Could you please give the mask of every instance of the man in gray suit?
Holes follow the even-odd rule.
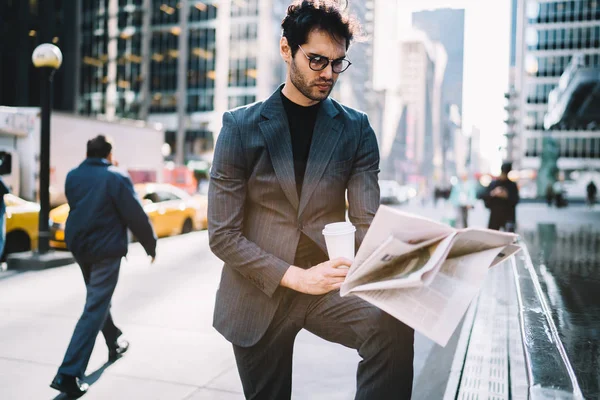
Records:
[[[281,55],[287,65],[286,82],[267,100],[225,113],[214,156],[209,193],[209,232],[211,249],[225,263],[215,305],[214,326],[232,344],[245,395],[249,399],[289,399],[291,395],[292,355],[295,336],[303,328],[325,339],[357,350],[362,359],[357,370],[357,399],[410,399],[413,374],[413,330],[384,312],[357,297],[340,297],[339,290],[351,261],[344,259],[328,260],[322,230],[325,224],[345,220],[345,191],[348,197],[350,221],[356,226],[357,248],[364,237],[379,205],[379,154],[375,135],[365,115],[331,100],[329,95],[339,75],[350,66],[345,53],[357,30],[357,22],[341,13],[333,2],[307,0],[291,5],[282,24]]]

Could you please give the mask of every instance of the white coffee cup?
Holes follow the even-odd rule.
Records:
[[[322,232],[325,238],[328,254],[330,259],[342,257],[352,260],[354,259],[355,249],[355,234],[356,228],[349,222],[338,222],[332,223],[326,225]]]

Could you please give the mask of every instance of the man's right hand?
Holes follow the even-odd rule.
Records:
[[[302,293],[317,295],[321,295],[340,288],[346,276],[348,269],[352,262],[345,258],[338,258],[322,263],[305,270],[295,266],[291,266],[284,275],[281,281],[281,286],[287,287]]]

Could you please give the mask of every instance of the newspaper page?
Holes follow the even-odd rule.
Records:
[[[408,244],[409,241],[420,242],[439,239],[455,232],[456,230],[447,225],[436,222],[432,220],[407,213],[384,205],[380,206],[362,243],[348,272],[348,276],[352,276],[363,262],[364,262],[387,240],[391,237]]]
[[[455,233],[447,236],[433,239],[416,244],[405,243],[391,236],[365,261],[357,268],[351,276],[347,277],[341,289],[341,296],[347,294],[350,290],[357,291],[413,287],[423,285],[422,278],[425,273],[437,270],[448,253]]]
[[[457,230],[434,221],[409,214],[381,205],[340,290],[341,296],[355,294],[390,314],[444,347],[473,299],[478,292],[489,268],[503,261],[521,248],[515,244],[518,235],[484,229],[467,229]]]
[[[517,235],[513,233],[503,232],[488,229],[468,228],[467,229],[459,230],[457,233],[456,241],[452,244],[452,249],[448,257],[451,258],[473,253],[501,246],[506,246],[516,241]]]
[[[521,248],[513,244],[519,236],[513,233],[502,232],[486,229],[475,229],[469,228],[469,229],[458,231],[450,245],[451,247],[447,256],[448,259],[458,258],[464,255],[473,254],[492,249],[501,249],[493,260],[489,264],[479,265],[482,268],[490,267],[509,257]],[[425,285],[430,284],[434,278],[435,271],[430,271],[423,275],[422,279]]]
[[[383,289],[368,291],[357,291],[352,293],[383,310],[432,340],[441,346],[445,346],[462,318],[472,300],[478,292],[486,276],[490,264],[505,247],[500,247],[445,260],[442,264],[441,268],[429,285],[416,288],[392,289]]]
[[[518,235],[484,229],[468,229],[466,230],[453,230],[450,234],[418,243],[408,243],[393,236],[388,237],[366,260],[359,264],[355,261],[346,278],[341,290],[342,297],[352,291],[414,287],[430,284],[444,260],[495,248],[510,246],[515,240]],[[518,246],[513,246],[500,253],[501,257],[493,261],[492,265],[496,264],[519,250]],[[371,225],[374,229],[379,227]]]
[[[514,254],[521,250],[521,247],[515,244],[511,244],[511,245],[506,246],[495,258],[489,268],[493,267],[502,262]]]

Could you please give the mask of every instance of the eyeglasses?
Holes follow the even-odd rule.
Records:
[[[308,56],[299,44],[298,48],[299,47],[302,52],[309,61],[309,67],[314,71],[323,71],[331,62],[333,72],[338,74],[343,72],[352,64],[349,60],[344,58],[342,59],[331,60],[325,57],[321,56]]]

